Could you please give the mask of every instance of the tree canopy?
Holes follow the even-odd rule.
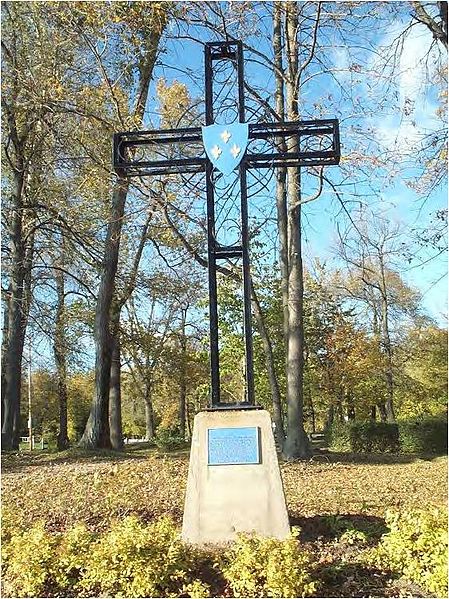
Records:
[[[395,420],[422,414],[437,415],[446,412],[447,330],[438,296],[444,284],[447,82],[447,3],[320,2],[316,3],[264,2],[6,2],[2,3],[3,256],[2,447],[17,448],[26,428],[28,383],[24,372],[31,358],[34,430],[58,440],[60,450],[70,443],[119,449],[127,435],[154,439],[161,430],[189,438],[193,416],[207,405],[209,392],[206,210],[203,178],[173,175],[129,179],[114,173],[111,161],[112,134],[116,131],[200,126],[204,124],[203,43],[211,40],[242,39],[245,53],[245,104],[249,122],[338,117],[341,124],[342,155],[339,167],[278,169],[248,175],[256,402],[273,412],[279,442],[288,458],[308,456],[307,433],[324,429],[330,418]],[[244,389],[241,277],[238,265],[230,259],[219,273],[221,375],[224,392],[229,401],[241,401]],[[234,207],[219,214],[222,235],[240,234]],[[188,148],[176,147],[171,151],[188,154]]]

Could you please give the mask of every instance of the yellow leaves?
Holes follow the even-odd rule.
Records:
[[[382,516],[388,507],[394,507],[399,500],[403,506],[418,507],[422,504],[441,505],[446,504],[447,482],[447,457],[435,459],[430,463],[422,461],[403,463],[395,463],[392,457],[390,463],[321,463],[317,461],[306,464],[282,464],[281,471],[290,515],[311,516],[316,514],[357,513],[361,510],[373,516]],[[420,494],[413,496],[411,490],[412,484],[420,488]]]
[[[13,548],[15,565],[6,579],[10,596],[46,596],[51,587],[54,596],[80,595],[80,589],[74,590],[73,584],[82,577],[88,564],[85,587],[96,593],[101,586],[106,596],[116,592],[128,596],[149,596],[150,585],[154,585],[156,596],[231,596],[230,586],[235,587],[236,595],[252,596],[247,590],[266,596],[299,596],[311,593],[308,558],[295,536],[285,542],[247,538],[236,545],[227,568],[228,588],[209,589],[204,581],[197,579],[206,571],[222,581],[223,556],[209,553],[198,555],[190,548],[187,556],[179,543],[179,526],[183,506],[188,460],[187,456],[158,458],[151,450],[145,460],[141,456],[117,461],[117,457],[79,453],[65,454],[78,459],[61,464],[55,456],[42,456],[36,465],[28,456],[4,456],[2,530],[5,545],[3,551],[4,564],[11,559]],[[392,455],[388,463],[345,463],[316,461],[283,464],[281,468],[290,515],[294,518],[302,517],[308,525],[324,520],[324,515],[329,514],[328,521],[342,524],[342,518],[352,521],[357,513],[367,521],[379,522],[386,509],[400,506],[402,512],[411,507],[445,505],[447,494],[447,457],[398,464]],[[405,516],[399,537],[411,539],[416,549],[445,539],[429,518],[421,522],[419,528],[427,538],[415,539],[416,521]],[[347,545],[357,548],[364,539],[349,534],[343,537]],[[316,564],[331,562],[319,552],[316,556]],[[176,526],[166,518],[157,518],[169,515],[175,517]],[[19,537],[12,547],[10,542],[14,534]],[[45,527],[35,524],[40,520],[46,523]],[[12,590],[10,577],[16,577]],[[167,584],[162,595],[160,584]],[[53,466],[45,462],[51,458]],[[212,576],[205,578],[211,584]]]
[[[312,580],[309,572],[311,564],[310,555],[298,544],[299,529],[294,529],[288,539],[281,541],[276,539],[245,535],[240,535],[235,543],[223,557],[224,566],[223,573],[229,584],[235,597],[299,597],[308,596],[315,590],[316,585]]]
[[[399,512],[389,511],[386,520],[390,531],[384,536],[378,547],[370,552],[368,559],[378,565],[399,571],[409,579],[414,581],[426,588],[429,592],[442,597],[447,595],[448,588],[447,571],[447,508],[427,510],[417,509]]]
[[[175,80],[169,85],[164,78],[160,78],[157,82],[156,87],[159,103],[159,111],[161,118],[161,126],[167,128],[174,128],[178,126],[185,117],[191,105],[191,100],[186,85]]]
[[[171,9],[171,3],[167,2],[159,2],[153,1],[144,3],[140,2],[113,2],[111,8],[111,18],[114,23],[121,24],[127,27],[130,32],[136,32],[134,40],[136,44],[142,34],[153,32],[151,33],[161,34],[167,23],[169,18],[169,12]]]

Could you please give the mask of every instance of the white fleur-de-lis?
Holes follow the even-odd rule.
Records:
[[[241,148],[234,143],[234,144],[230,151],[234,159],[240,154],[241,150]]]
[[[215,159],[216,160],[218,159],[222,152],[221,148],[217,145],[215,145],[210,151],[213,156]]]
[[[231,138],[231,134],[228,130],[224,130],[221,134],[220,136],[222,140],[226,143],[228,143],[229,139]]]

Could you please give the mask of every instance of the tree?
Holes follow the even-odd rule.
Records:
[[[413,18],[416,21],[425,25],[429,30],[435,40],[443,45],[447,51],[448,39],[448,2],[442,1],[430,4],[423,2],[412,1],[411,3],[414,11]],[[434,11],[436,7],[438,11]]]
[[[94,333],[96,352],[96,375],[95,390],[89,418],[84,433],[79,445],[86,448],[111,447],[109,420],[109,401],[112,358],[111,319],[121,235],[125,206],[129,185],[127,179],[119,175],[114,185],[111,196],[110,218],[105,241],[103,261],[95,318]],[[142,12],[133,10],[130,17],[124,12],[121,16],[128,19],[133,28],[131,34],[138,42],[136,61],[134,66],[138,82],[132,117],[133,125],[138,128],[142,125],[149,88],[162,34],[168,21],[167,8],[164,3],[153,3],[146,6]],[[98,56],[105,78],[104,83],[109,84],[112,102],[118,103],[118,98],[104,70],[105,66]],[[139,22],[141,29],[134,29]]]
[[[146,429],[145,436],[146,440],[151,441],[155,438],[156,425],[153,401],[153,396],[157,378],[157,372],[169,351],[168,342],[171,331],[172,322],[175,312],[175,307],[171,301],[165,304],[163,299],[159,300],[156,291],[159,287],[157,280],[153,280],[148,292],[153,295],[147,298],[146,303],[149,303],[149,309],[145,311],[145,317],[139,316],[132,301],[128,306],[128,318],[125,326],[123,352],[132,380],[140,391],[139,395],[145,406],[145,423]]]
[[[396,400],[401,418],[429,416],[447,416],[447,355],[448,351],[447,338],[447,330],[441,329],[430,323],[413,324],[406,329],[396,347],[396,367],[398,371],[398,383],[396,387]]]
[[[370,312],[373,334],[379,339],[380,349],[385,358],[384,376],[387,388],[387,397],[384,404],[377,404],[382,419],[391,422],[395,422],[394,401],[393,345],[391,333],[393,319],[405,315],[414,318],[417,314],[419,294],[403,283],[400,275],[394,267],[394,260],[400,258],[402,250],[400,227],[392,225],[379,218],[372,218],[370,229],[366,220],[359,221],[356,231],[351,237],[340,237],[340,254],[348,266],[349,276],[347,283],[341,285],[352,300],[363,302]]]
[[[68,399],[67,378],[67,342],[65,332],[66,323],[65,314],[65,288],[64,273],[61,269],[64,265],[64,253],[62,246],[61,261],[56,265],[55,274],[55,280],[57,295],[57,302],[55,320],[55,327],[53,349],[57,375],[59,407],[59,428],[57,440],[57,446],[59,450],[63,450],[67,448],[69,443],[68,432],[68,420],[67,403]]]
[[[45,190],[46,172],[43,158],[48,138],[52,138],[54,119],[49,104],[58,94],[55,84],[62,79],[72,56],[66,47],[67,40],[62,40],[55,28],[55,23],[46,8],[41,8],[36,4],[8,3],[3,3],[4,32],[2,43],[3,91],[2,100],[3,113],[5,182],[4,229],[9,248],[5,263],[8,281],[5,296],[6,304],[4,322],[2,393],[3,412],[2,431],[2,444],[5,449],[18,448],[20,407],[21,371],[24,340],[31,302],[31,273],[34,257],[36,228],[38,219],[38,206],[46,203]]]

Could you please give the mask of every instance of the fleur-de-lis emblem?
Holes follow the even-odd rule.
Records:
[[[248,142],[249,134],[249,125],[246,123],[234,123],[223,125],[209,125],[202,128],[202,137],[207,157],[212,163],[214,168],[221,172],[224,175],[229,175],[236,169],[244,157]]]
[[[234,144],[230,151],[234,159],[240,154],[241,150],[241,148],[234,143]]]
[[[217,145],[216,145],[210,150],[211,152],[211,153],[214,157],[217,160],[222,153],[222,152],[221,148]]]
[[[228,142],[231,137],[231,133],[226,129],[226,130],[222,132],[220,136],[222,140],[226,143],[228,143]]]

